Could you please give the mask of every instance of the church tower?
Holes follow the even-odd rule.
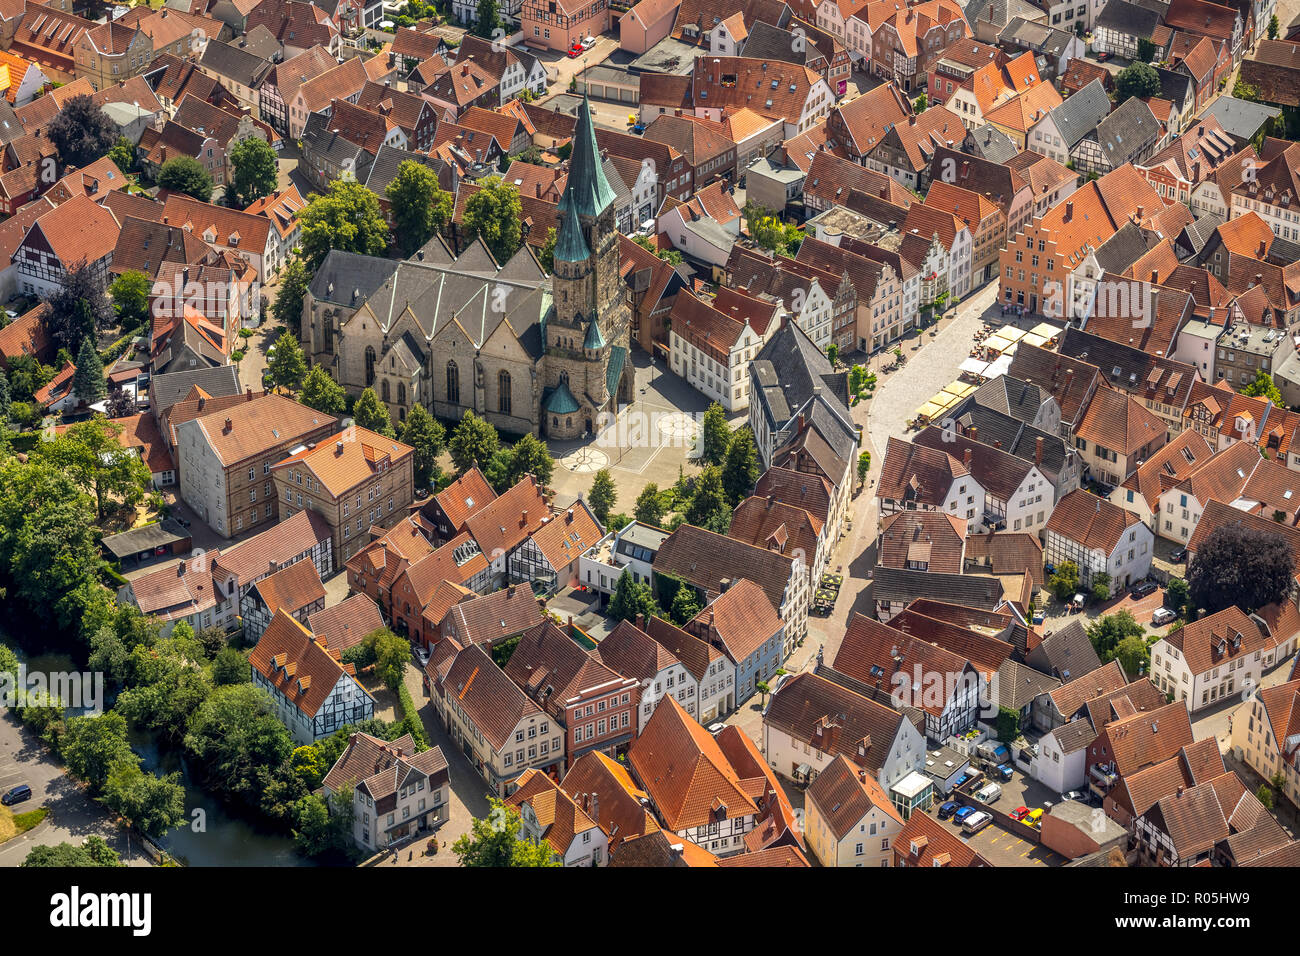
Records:
[[[595,428],[600,412],[616,412],[618,403],[631,400],[630,369],[627,364],[630,315],[620,274],[619,234],[615,223],[614,192],[604,175],[592,123],[589,103],[584,95],[574,134],[568,181],[558,206],[560,225],[556,240],[552,283],[553,303],[546,321],[545,395],[542,405],[543,431],[552,438],[576,438]]]

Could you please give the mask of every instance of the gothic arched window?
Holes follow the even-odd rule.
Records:
[[[498,410],[500,414],[507,415],[511,415],[511,377],[508,371],[502,369],[498,375],[499,398],[498,405]]]
[[[400,406],[405,406],[407,402],[407,395],[405,383],[398,383],[398,402]]]
[[[459,389],[459,376],[458,369],[454,360],[449,360],[446,367],[446,381],[447,401],[452,404],[460,404]]]
[[[386,379],[381,382],[381,398],[385,404],[389,403],[391,400],[390,386],[389,381]]]
[[[373,385],[375,378],[376,352],[372,346],[368,346],[365,351],[365,383],[367,387]]]

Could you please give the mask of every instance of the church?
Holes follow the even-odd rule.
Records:
[[[600,415],[630,401],[633,387],[629,348],[631,315],[620,274],[619,235],[615,222],[614,193],[603,172],[588,105],[585,100],[575,128],[568,180],[558,207],[561,223],[556,240],[553,275],[548,276],[524,243],[506,263],[497,263],[480,238],[456,256],[437,235],[408,260],[399,261],[332,250],[318,269],[304,297],[301,344],[310,363],[322,365],[350,395],[372,387],[399,425],[417,402],[442,419],[458,419],[469,409],[507,434],[532,433],[559,440],[580,438],[594,429]]]

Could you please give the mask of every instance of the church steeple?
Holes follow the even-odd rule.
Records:
[[[571,263],[585,262],[590,257],[590,251],[584,237],[576,208],[572,204],[565,214],[561,224],[554,252],[555,259]]]
[[[566,213],[572,208],[579,216],[596,218],[615,201],[615,194],[604,175],[591,117],[591,109],[588,96],[584,93],[572,141],[569,175],[565,190],[558,205],[558,213]]]

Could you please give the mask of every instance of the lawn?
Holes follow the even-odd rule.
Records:
[[[0,844],[5,842],[33,828],[45,819],[49,812],[48,807],[41,807],[25,813],[15,814],[7,807],[0,807]]]

